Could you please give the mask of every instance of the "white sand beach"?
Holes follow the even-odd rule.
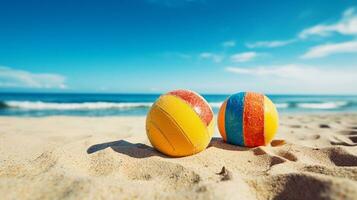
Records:
[[[279,131],[271,146],[252,148],[244,148],[222,143],[217,130],[208,148],[204,151],[192,156],[180,158],[169,158],[153,149],[147,139],[145,131],[145,117],[65,117],[59,116],[38,118],[0,117],[0,199],[174,199],[357,199],[357,114],[302,115],[281,115]]]

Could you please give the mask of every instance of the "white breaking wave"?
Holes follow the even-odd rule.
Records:
[[[116,109],[121,110],[139,108],[148,108],[152,106],[152,102],[94,102],[72,103],[57,103],[53,102],[31,101],[5,101],[4,103],[7,107],[14,108],[32,110],[79,110],[112,109]],[[310,103],[297,103],[296,106],[300,108],[311,109],[334,109],[342,107],[347,105],[349,103],[344,101],[334,102]],[[276,107],[281,109],[284,108],[289,108],[290,104],[288,103],[275,103]],[[223,102],[210,102],[211,108],[220,108]]]
[[[73,103],[55,103],[51,102],[33,101],[8,101],[4,102],[7,107],[14,108],[34,110],[70,110],[93,109],[126,109],[144,107],[151,107],[153,103],[149,102],[134,102],[136,103],[130,102],[132,103],[126,102],[128,103],[120,102],[95,102]],[[216,108],[220,108],[220,107],[223,102],[215,102],[213,103],[209,103],[212,107]]]
[[[315,103],[299,103],[298,102],[297,107],[303,108],[318,109],[333,109],[342,107],[347,105],[349,103],[347,102],[341,101],[339,102],[331,102]]]
[[[209,103],[212,108],[220,108],[222,103],[224,102],[212,102],[210,103]]]
[[[152,103],[146,102],[128,103],[120,102],[122,103],[116,102],[95,102],[73,103],[54,103],[50,102],[34,101],[6,101],[5,103],[8,107],[15,108],[23,109],[36,110],[73,110],[96,109],[127,109],[143,107],[149,107],[153,104]]]

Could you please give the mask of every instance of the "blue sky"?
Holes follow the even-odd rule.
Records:
[[[67,0],[55,1],[26,0],[20,1],[15,0],[9,1],[0,0],[0,91],[87,92],[159,93],[178,88],[187,88],[203,93],[231,93],[246,90],[280,94],[357,94],[357,2],[352,0],[268,1],[170,0],[71,1]]]

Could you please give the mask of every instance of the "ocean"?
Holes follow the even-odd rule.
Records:
[[[0,93],[0,116],[27,116],[36,117],[57,115],[78,116],[145,116],[153,102],[159,97],[159,94],[75,94],[31,93]],[[357,112],[357,96],[298,95],[268,95],[275,104],[280,113],[317,113],[340,112]],[[203,95],[212,107],[213,110],[216,114],[221,104],[229,95]]]

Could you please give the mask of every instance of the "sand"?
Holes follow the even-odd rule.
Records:
[[[281,115],[281,125],[277,136],[270,147],[244,148],[223,143],[217,131],[208,148],[199,154],[181,158],[169,158],[154,150],[146,138],[144,117],[103,117],[99,118],[81,117],[65,117],[61,116],[36,118],[0,117],[0,199],[7,199],[357,199],[357,114],[331,114],[327,115]]]

